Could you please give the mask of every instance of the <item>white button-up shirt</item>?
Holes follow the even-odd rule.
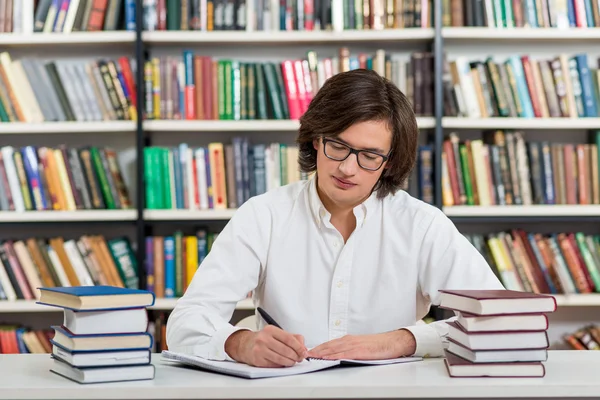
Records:
[[[210,252],[198,269],[189,287],[168,318],[167,329],[167,343],[170,350],[217,360],[231,360],[224,350],[225,340],[238,328],[229,323],[236,304],[252,290],[255,305],[264,308],[284,330],[303,335],[308,349],[347,334],[375,334],[405,328],[412,332],[416,340],[416,356],[443,356],[448,326],[444,320],[428,324],[418,323],[428,312],[429,304],[439,304],[439,289],[503,289],[502,285],[479,253],[440,210],[401,191],[382,199],[373,194],[362,204],[353,208],[357,227],[346,242],[330,221],[331,215],[324,207],[316,191],[315,178],[281,187],[252,198],[241,206],[219,235]],[[258,315],[259,329],[265,325]]]

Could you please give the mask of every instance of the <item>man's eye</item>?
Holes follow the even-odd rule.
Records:
[[[344,150],[345,148],[344,146],[337,144],[332,144],[332,147],[336,150]]]
[[[368,160],[374,160],[378,157],[369,154],[367,153],[363,153],[365,158]]]

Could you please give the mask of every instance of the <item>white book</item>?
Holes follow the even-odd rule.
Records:
[[[384,360],[350,360],[346,359],[336,360],[326,360],[311,358],[298,363],[291,367],[277,368],[254,367],[247,364],[229,361],[225,361],[211,360],[195,356],[163,350],[161,354],[164,361],[171,361],[223,374],[253,379],[285,376],[302,374],[326,369],[342,365],[381,365],[412,362],[422,360],[422,357],[406,357]]]
[[[13,301],[17,300],[16,294],[6,271],[6,268],[0,258],[0,284],[4,291],[8,301]]]
[[[53,344],[52,352],[52,356],[69,364],[73,367],[81,368],[88,367],[113,367],[125,365],[146,365],[150,363],[151,355],[150,350],[116,351],[83,352],[75,353],[69,352]]]
[[[154,379],[155,369],[153,364],[134,366],[123,366],[96,368],[80,368],[74,367],[60,360],[54,358],[50,371],[69,379],[79,383],[95,383],[108,382],[129,381]]]
[[[9,185],[9,189],[11,193],[16,212],[21,212],[25,211],[24,201],[19,182],[13,157],[14,153],[14,148],[11,146],[6,146],[0,149],[0,151],[2,154],[4,164]]]

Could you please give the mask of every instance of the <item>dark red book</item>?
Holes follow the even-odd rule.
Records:
[[[557,305],[556,300],[553,296],[535,293],[505,290],[440,290],[440,306],[438,307],[478,315],[500,315],[519,314],[542,313],[548,313],[556,311]]]
[[[545,349],[549,347],[549,340],[546,330],[538,331],[498,331],[476,332],[467,332],[460,324],[455,321],[447,322],[448,326],[448,337],[472,350],[480,350],[535,349]]]
[[[520,362],[498,363],[473,363],[467,360],[457,356],[445,350],[445,357],[444,361],[450,377],[483,377],[514,378],[521,377],[525,378],[540,377],[545,377],[545,366],[540,362]]]

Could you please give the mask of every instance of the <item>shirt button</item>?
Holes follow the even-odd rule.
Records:
[[[337,287],[340,288],[343,286],[343,282],[341,281],[340,280],[337,284]]]
[[[341,323],[341,321],[340,320],[336,320],[335,322],[335,326],[339,326]]]
[[[333,246],[337,248],[338,247],[338,243],[339,242],[335,241],[333,242]]]

